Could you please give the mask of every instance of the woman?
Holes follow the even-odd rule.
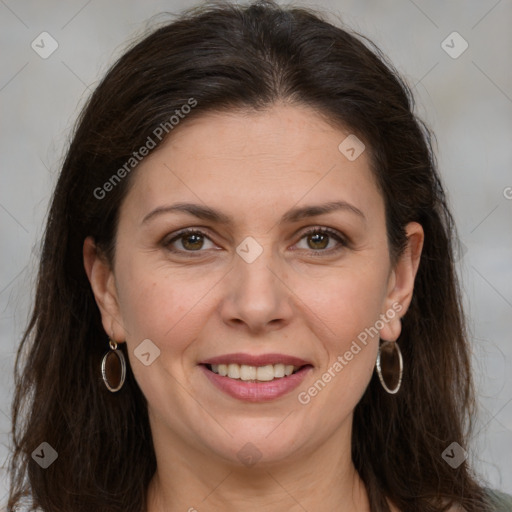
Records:
[[[452,251],[453,225],[431,148],[429,132],[414,115],[411,92],[374,46],[305,10],[281,8],[267,1],[244,7],[222,5],[194,10],[147,36],[116,63],[93,94],[78,123],[53,198],[45,236],[34,311],[18,355],[13,422],[14,450],[9,511],[29,498],[33,508],[55,511],[302,510],[385,511],[498,510],[498,497],[481,486],[468,465],[465,450],[475,406],[468,349]]]

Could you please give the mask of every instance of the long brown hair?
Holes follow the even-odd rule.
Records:
[[[317,13],[301,8],[286,8],[264,1],[243,7],[225,3],[201,6],[158,28],[128,50],[109,71],[80,115],[51,203],[44,237],[33,313],[19,349],[16,365],[9,511],[23,503],[50,512],[144,512],[147,486],[156,468],[146,402],[129,368],[125,387],[113,395],[102,384],[99,368],[108,341],[82,262],[83,241],[90,234],[112,263],[119,208],[137,168],[108,187],[108,197],[98,192],[164,122],[192,98],[197,103],[183,122],[210,110],[263,109],[279,100],[308,105],[334,124],[350,128],[369,148],[371,164],[385,200],[387,232],[393,262],[406,244],[404,226],[413,220],[423,225],[425,240],[412,301],[398,341],[403,353],[405,371],[400,393],[388,396],[374,376],[354,413],[352,456],[356,468],[366,486],[373,512],[389,511],[386,497],[403,511],[425,512],[447,510],[452,503],[460,503],[467,512],[488,511],[485,494],[466,461],[454,470],[441,456],[452,441],[466,447],[475,405],[467,341],[452,248],[455,230],[432,151],[432,134],[414,114],[413,94],[381,52],[366,38],[330,24]],[[56,449],[59,458],[44,470],[30,456],[43,441]]]

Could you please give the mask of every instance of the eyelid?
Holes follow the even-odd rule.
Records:
[[[336,229],[325,226],[318,225],[315,226],[304,228],[304,231],[299,232],[298,236],[302,237],[313,232],[313,233],[320,232],[335,236],[339,238],[344,242],[348,243],[348,239],[344,234]]]

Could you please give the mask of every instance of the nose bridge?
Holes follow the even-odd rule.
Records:
[[[276,285],[276,278],[271,269],[278,265],[272,244],[272,240],[270,236],[260,237],[247,236],[236,248],[237,256],[235,267],[236,282],[246,288],[255,293],[259,290],[264,291],[269,287],[274,288]]]
[[[270,236],[257,238],[248,236],[236,248],[237,253],[229,284],[230,290],[226,298],[227,303],[223,313],[229,317],[224,319],[228,320],[238,319],[252,327],[262,326],[272,321],[286,318],[290,313],[287,307],[287,288],[279,277],[279,260],[272,246],[272,240]]]

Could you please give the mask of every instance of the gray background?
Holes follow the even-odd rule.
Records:
[[[444,0],[326,1],[300,3],[330,11],[350,27],[370,37],[382,48],[413,88],[418,102],[417,110],[437,134],[439,163],[463,245],[459,265],[471,334],[476,381],[481,410],[469,453],[476,469],[489,485],[512,493],[512,273],[512,52],[512,0]],[[1,171],[0,206],[1,254],[0,285],[0,461],[7,455],[14,352],[26,323],[33,294],[39,243],[49,200],[73,123],[85,99],[128,41],[144,32],[149,17],[163,11],[176,13],[195,2],[73,0],[65,2],[0,0],[0,39],[1,43],[0,100],[2,131],[0,146]],[[47,60],[40,57],[30,45],[44,30],[58,42],[58,48]],[[455,30],[468,42],[469,48],[456,59],[448,55],[440,44]],[[7,473],[0,468],[0,505],[5,500]],[[460,41],[448,39],[447,43],[454,52],[462,48]]]

